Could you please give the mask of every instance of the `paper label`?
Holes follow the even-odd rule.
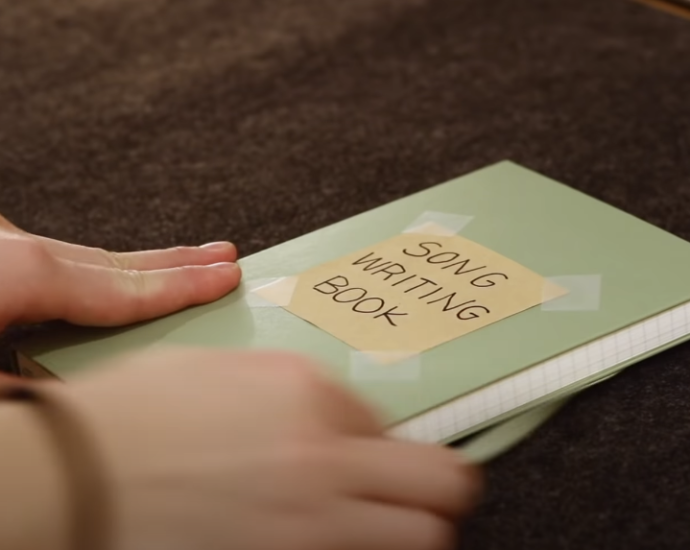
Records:
[[[568,292],[521,265],[464,237],[405,233],[388,240],[316,267],[297,275],[288,304],[279,304],[295,315],[317,326],[358,350],[375,350],[381,352],[419,353],[469,333],[552,299],[564,296]]]

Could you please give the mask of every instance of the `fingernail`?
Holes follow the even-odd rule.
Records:
[[[214,242],[205,244],[200,247],[201,248],[214,251],[224,251],[229,249],[233,250],[236,248],[234,244],[230,242]]]
[[[218,263],[209,266],[217,269],[226,271],[230,273],[234,273],[240,269],[236,263],[226,262]]]

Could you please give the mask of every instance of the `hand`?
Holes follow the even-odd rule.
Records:
[[[449,449],[386,439],[376,415],[341,387],[325,379],[314,364],[290,354],[175,349],[115,360],[105,371],[94,371],[86,378],[55,387],[78,407],[104,452],[112,479],[118,516],[116,550],[188,550],[194,548],[209,550],[440,550],[453,548],[455,521],[472,508],[480,486],[475,469],[462,465],[458,456]]]
[[[241,278],[241,271],[236,264],[237,252],[232,243],[215,243],[201,247],[179,247],[174,249],[127,253],[117,253],[69,244],[23,232],[0,215],[0,330],[11,323],[62,320],[81,325],[114,326],[143,321],[168,314],[187,307],[214,301],[236,288]]]

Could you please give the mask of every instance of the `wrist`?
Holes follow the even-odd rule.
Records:
[[[0,464],[0,547],[9,550],[21,549],[44,550],[67,550],[69,515],[71,511],[67,497],[69,488],[58,454],[41,413],[31,403],[19,402],[0,402],[0,444],[3,448]]]

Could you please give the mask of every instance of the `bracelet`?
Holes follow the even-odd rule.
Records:
[[[39,382],[3,378],[0,384],[0,398],[29,402],[40,411],[54,445],[57,450],[64,470],[67,476],[69,490],[68,495],[72,510],[68,534],[68,549],[73,550],[109,550],[112,539],[110,520],[111,516],[111,505],[107,495],[107,485],[100,458],[91,439],[81,423],[78,413],[64,400]]]

